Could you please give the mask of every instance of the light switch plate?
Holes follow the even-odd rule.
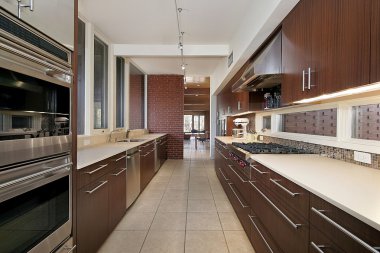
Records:
[[[373,163],[371,161],[371,155],[370,153],[360,152],[358,151],[354,151],[354,160],[360,162],[369,164]]]

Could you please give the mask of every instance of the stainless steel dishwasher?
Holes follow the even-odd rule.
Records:
[[[127,150],[127,171],[126,175],[127,179],[126,192],[126,208],[128,208],[136,199],[140,193],[140,152],[138,147]]]

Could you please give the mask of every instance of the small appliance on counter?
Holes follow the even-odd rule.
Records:
[[[243,129],[239,128],[236,128],[232,129],[232,136],[235,138],[239,138],[243,137]]]
[[[247,126],[249,123],[249,119],[247,118],[237,118],[233,120],[234,124],[237,126],[241,125],[242,127],[242,136],[239,137],[246,138],[247,136]]]

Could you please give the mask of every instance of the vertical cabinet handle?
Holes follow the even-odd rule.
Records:
[[[305,70],[303,70],[302,73],[302,91],[305,91]]]
[[[308,70],[308,90],[312,89],[311,88],[311,67],[309,67]]]
[[[325,246],[323,245],[318,245],[313,242],[310,243],[312,247],[313,248],[319,253],[324,253],[324,251],[320,248],[325,248]]]

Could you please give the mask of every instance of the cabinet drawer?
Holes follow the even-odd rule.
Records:
[[[251,196],[252,210],[257,214],[265,228],[266,228],[276,242],[280,249],[285,252],[300,253],[308,252],[309,230],[308,221],[291,212],[282,206],[276,204],[272,196],[262,189],[254,182],[250,182],[251,186]]]
[[[78,171],[78,189],[92,182],[98,178],[106,174],[113,169],[115,164],[113,162],[114,157],[112,157],[101,161],[88,166]]]
[[[252,211],[252,215],[249,215],[249,219],[251,227],[250,240],[255,250],[255,252],[262,253],[281,253],[281,250],[276,246],[274,241],[253,212]]]
[[[380,232],[371,227],[345,212],[329,203],[314,195],[311,195],[310,210],[310,223],[323,233],[340,248],[345,252],[366,253],[371,252],[373,253],[380,252]]]
[[[311,225],[310,230],[310,243],[309,245],[310,253],[322,253],[320,252],[327,253],[344,253],[344,251],[338,247],[327,237],[321,232],[317,229]]]
[[[247,203],[250,199],[250,188],[249,181],[245,175],[243,175],[235,165],[227,164],[228,169],[226,169],[228,176],[231,180],[234,185],[242,196],[245,202]]]
[[[271,170],[260,164],[255,162],[256,163],[251,163],[251,165],[250,166],[252,179],[254,178],[258,183],[267,186],[265,187],[269,187],[269,181]]]
[[[269,187],[272,193],[277,197],[278,201],[282,204],[291,208],[295,211],[302,215],[304,218],[308,219],[309,215],[309,192],[296,184],[287,179],[272,171],[271,170],[269,181]]]
[[[227,188],[226,193],[244,229],[248,236],[250,235],[250,224],[249,220],[250,208],[248,204],[239,192],[233,183],[228,183],[228,187]]]
[[[149,141],[151,142],[148,142],[139,146],[140,151],[142,155],[143,155],[153,150],[154,146],[154,141]]]

